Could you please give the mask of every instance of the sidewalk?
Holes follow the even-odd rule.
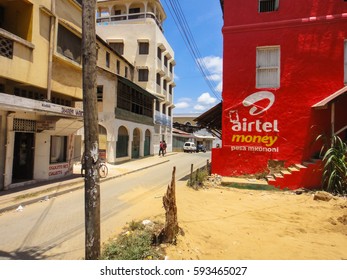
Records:
[[[61,195],[84,187],[84,178],[80,176],[81,168],[80,164],[76,164],[74,167],[74,172],[66,178],[48,182],[38,182],[21,187],[19,187],[4,191],[0,191],[0,214],[7,211],[15,210],[19,207],[23,207],[27,205]],[[100,183],[118,177],[168,162],[170,156],[177,153],[170,153],[164,157],[160,157],[156,155],[128,161],[124,163],[114,165],[110,164],[107,164],[108,168],[108,177],[101,179],[100,177]]]

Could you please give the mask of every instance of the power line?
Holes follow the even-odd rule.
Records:
[[[168,0],[170,4],[169,6],[165,0],[166,5],[167,5],[177,27],[182,37],[184,42],[193,58],[198,68],[206,82],[212,93],[217,99],[221,100],[218,93],[215,89],[218,85],[211,79],[212,75],[209,71],[202,56],[196,43],[193,35],[186,20],[185,16],[180,5],[178,1],[172,0]]]

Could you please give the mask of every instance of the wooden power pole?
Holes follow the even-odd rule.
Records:
[[[100,189],[98,169],[99,157],[98,130],[98,117],[96,93],[96,35],[95,22],[96,0],[82,0],[82,42],[83,74],[83,99],[84,121],[84,128],[85,150],[84,154],[85,172],[85,260],[94,260],[99,259],[100,255]]]

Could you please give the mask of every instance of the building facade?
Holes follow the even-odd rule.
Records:
[[[206,129],[198,126],[195,119],[200,115],[198,114],[178,114],[173,117],[174,124],[173,122],[173,151],[179,152],[183,152],[183,147],[185,142],[193,142],[197,145],[203,145],[206,149],[208,151],[220,144],[220,140],[215,137]]]
[[[154,108],[157,98],[133,82],[134,78],[134,66],[122,56],[111,48],[110,46],[97,35],[97,93],[99,128],[99,148],[100,156],[110,163],[115,163],[131,159],[152,155],[154,154],[153,140],[154,130]],[[79,134],[83,135],[82,130]]]
[[[319,167],[307,164],[319,151],[320,146],[313,143],[318,134],[337,135],[346,140],[347,117],[346,113],[347,103],[347,1],[342,0],[326,1],[311,0],[307,1],[258,0],[256,1],[244,1],[236,6],[233,1],[221,1],[224,12],[224,25],[223,29],[224,43],[222,129],[222,148],[213,150],[212,159],[212,172],[227,176],[246,174],[267,173],[273,167],[292,168],[292,172],[283,172],[276,178],[270,179],[269,183],[283,187],[310,187],[319,184]]]
[[[73,135],[83,124],[83,111],[75,107],[75,103],[82,100],[81,27],[81,6],[79,1],[43,1],[39,0],[17,1],[10,1],[0,0],[0,147],[0,190],[6,189],[34,181],[60,178],[72,173],[73,162],[79,155],[79,139]]]
[[[172,150],[172,111],[174,107],[173,102],[173,91],[175,86],[174,79],[174,65],[175,67],[174,53],[163,33],[163,29],[162,25],[166,17],[165,12],[159,0],[138,1],[126,0],[115,0],[111,1],[97,1],[97,25],[96,30],[98,35],[110,45],[115,50],[122,55],[135,66],[134,77],[134,82],[156,97],[154,127],[154,133],[152,136],[152,141],[156,153],[159,149],[159,142],[164,139],[168,144],[167,148],[168,152]]]

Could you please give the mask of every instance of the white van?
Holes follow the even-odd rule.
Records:
[[[185,142],[183,148],[184,152],[196,152],[196,147],[195,143],[191,142]]]

